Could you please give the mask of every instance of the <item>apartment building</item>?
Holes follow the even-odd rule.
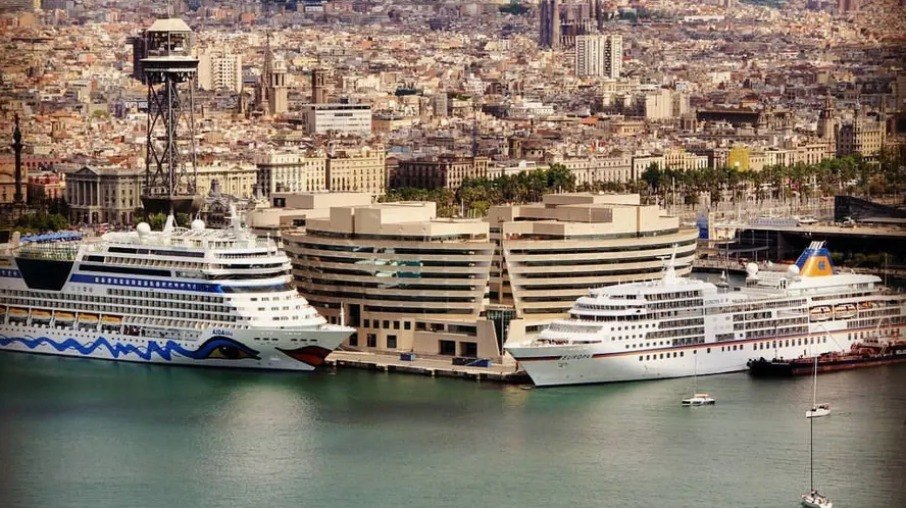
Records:
[[[257,169],[257,184],[263,196],[268,197],[277,192],[302,192],[321,191],[327,189],[327,158],[324,154],[308,153],[282,153],[272,152],[257,156],[255,162]]]
[[[203,90],[228,90],[235,93],[242,92],[242,54],[234,53],[227,49],[205,49],[199,53],[199,62],[197,76],[199,88]]]
[[[383,146],[379,145],[373,148],[365,147],[336,150],[327,157],[326,173],[327,188],[332,191],[343,192],[364,192],[378,195],[386,193],[387,183],[386,154]]]
[[[622,70],[622,59],[623,55],[622,44],[622,36],[618,35],[588,34],[590,35],[576,35],[574,67],[575,72],[578,77],[605,77],[614,79],[619,78]]]
[[[465,179],[486,178],[488,174],[489,160],[485,157],[434,157],[430,158],[422,158],[400,161],[391,179],[390,188],[396,188],[411,187],[429,189],[443,188],[454,189],[459,188]]]

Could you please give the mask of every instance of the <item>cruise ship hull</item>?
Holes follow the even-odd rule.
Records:
[[[793,358],[849,349],[857,340],[853,329],[828,334],[822,331],[809,337],[732,341],[724,343],[710,343],[650,350],[602,353],[599,345],[572,345],[539,347],[535,346],[526,347],[510,346],[508,350],[530,377],[536,386],[552,386],[662,379],[745,371],[749,360],[768,355],[774,357]],[[862,333],[903,334],[903,328],[883,327],[879,329],[866,330]],[[775,341],[783,344],[774,347]]]
[[[125,334],[105,331],[12,324],[0,324],[0,351],[8,351],[73,357],[160,364],[301,371],[310,371],[322,364],[327,355],[348,337],[349,330],[329,325],[305,330],[210,330],[200,335],[199,340],[183,340]]]

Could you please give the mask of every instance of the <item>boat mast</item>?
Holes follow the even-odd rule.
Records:
[[[817,385],[817,376],[818,356],[815,356],[814,364],[813,383],[813,407],[812,405],[813,412],[817,407],[817,401],[816,397]]]
[[[697,392],[697,354],[694,354],[694,360],[693,381],[693,395],[694,397]]]
[[[809,418],[810,426],[810,433],[809,437],[810,453],[810,491],[814,491],[814,479],[813,456],[813,432],[814,418]]]

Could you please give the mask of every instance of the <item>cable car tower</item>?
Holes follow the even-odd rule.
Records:
[[[137,38],[133,39],[134,60],[136,67],[134,75],[147,85],[147,127],[144,188],[141,197],[146,213],[163,213],[180,212],[192,214],[200,208],[201,198],[197,193],[194,111],[194,89],[199,61],[191,53],[192,31],[182,19],[174,18],[157,20]]]

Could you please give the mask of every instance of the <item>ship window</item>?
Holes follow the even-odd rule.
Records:
[[[639,361],[642,361],[643,360],[643,356],[639,356]]]
[[[645,359],[648,360],[650,360],[650,355],[645,355]]]
[[[711,352],[711,348],[707,348],[706,352],[709,353]]]
[[[684,356],[684,352],[681,351],[679,354],[681,358],[682,357]]]
[[[363,327],[368,328],[370,327],[370,319],[364,319],[363,322]]]

